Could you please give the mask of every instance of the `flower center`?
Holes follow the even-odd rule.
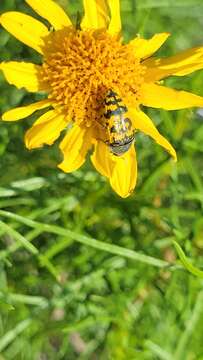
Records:
[[[44,62],[43,66],[44,80],[48,83],[51,90],[49,96],[68,113],[73,120],[82,125],[91,126],[94,121],[101,121],[101,113],[105,96],[109,89],[113,89],[122,99],[126,106],[131,106],[135,107],[139,106],[140,88],[143,81],[144,66],[141,65],[140,60],[135,55],[129,45],[122,45],[121,40],[111,36],[107,32],[101,31],[84,31],[64,29],[63,30],[51,33],[46,45]]]

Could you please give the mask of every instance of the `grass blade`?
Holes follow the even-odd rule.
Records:
[[[171,354],[170,354],[165,350],[160,347],[160,346],[149,340],[147,340],[145,344],[146,347],[156,356],[160,359],[165,360],[173,360],[173,358]]]
[[[15,230],[13,228],[1,221],[0,222],[0,228],[4,230],[5,230],[5,232],[9,234],[12,238],[16,239],[18,242],[22,244],[24,248],[25,248],[31,253],[35,255],[39,254],[38,253],[38,249],[34,246],[28,240]]]
[[[21,322],[14,328],[6,333],[0,340],[0,352],[1,352],[20,334],[31,324],[31,319],[26,319]]]
[[[203,271],[200,270],[191,264],[191,263],[186,256],[179,244],[175,241],[173,241],[173,243],[183,266],[192,274],[199,278],[203,279]]]
[[[186,7],[190,7],[195,6],[202,5],[202,4],[201,0],[185,0],[174,2],[174,0],[145,0],[144,2],[142,1],[137,2],[136,8],[137,7],[138,9],[151,8],[162,8],[164,7],[169,8],[170,7],[174,8],[179,7],[177,8]]]
[[[185,360],[187,356],[188,352],[188,348],[187,344],[191,337],[191,336],[195,330],[197,323],[199,320],[203,311],[203,306],[202,308],[203,300],[203,291],[200,291],[197,297],[195,305],[193,311],[192,315],[188,321],[187,320],[186,328],[181,337],[180,338],[176,351],[173,357],[174,360]]]
[[[45,266],[48,270],[55,278],[58,282],[59,281],[58,274],[55,268],[51,262],[49,260],[39,253],[38,249],[23,236],[18,232],[8,225],[1,221],[0,222],[0,227],[13,238],[17,240],[19,244],[20,244],[25,248],[31,253],[36,256],[37,256],[41,266]],[[5,253],[3,253],[3,257],[5,257]]]
[[[58,226],[40,223],[6,211],[1,210],[0,215],[15,220],[33,228],[37,228],[42,230],[45,232],[52,233],[70,238],[82,244],[95,248],[99,250],[105,251],[115,255],[119,255],[123,257],[151,265],[157,267],[163,268],[164,267],[170,266],[170,263],[135,251],[121,247],[116,245],[103,242],[75,232],[69,230]]]

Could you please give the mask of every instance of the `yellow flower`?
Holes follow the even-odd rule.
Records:
[[[203,98],[199,96],[183,91],[179,91],[160,85],[159,81],[171,75],[183,76],[203,67],[203,48],[199,47],[188,50],[170,58],[156,59],[151,55],[158,50],[168,37],[168,33],[157,34],[148,40],[137,37],[128,44],[123,43],[121,35],[120,5],[118,0],[83,0],[85,13],[79,28],[75,27],[67,15],[57,3],[51,0],[26,0],[27,4],[31,6],[39,15],[50,23],[50,29],[41,22],[28,15],[18,12],[8,12],[0,15],[0,24],[19,40],[31,47],[42,55],[42,65],[36,65],[31,63],[11,61],[1,63],[0,67],[7,81],[18,88],[24,88],[32,92],[44,91],[48,95],[47,99],[8,111],[1,116],[4,121],[13,121],[25,118],[38,110],[47,109],[45,113],[41,116],[27,132],[25,136],[25,143],[28,149],[36,148],[46,144],[51,145],[59,136],[62,130],[66,129],[66,133],[60,145],[64,158],[59,168],[68,173],[76,170],[84,163],[89,149],[93,152],[91,159],[95,167],[100,173],[108,178],[113,189],[122,197],[126,197],[130,195],[136,185],[137,173],[136,155],[133,140],[139,130],[151,137],[162,146],[176,159],[176,153],[173,147],[159,132],[150,119],[141,109],[141,105],[169,110],[181,109],[195,106],[199,107],[203,106]],[[126,128],[126,120],[130,127]]]

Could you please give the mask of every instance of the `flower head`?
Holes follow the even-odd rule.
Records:
[[[134,141],[137,131],[142,131],[167,150],[176,161],[176,153],[173,147],[159,132],[150,119],[142,110],[141,105],[171,110],[203,105],[203,98],[187,92],[179,91],[160,85],[159,81],[171,75],[183,76],[203,67],[203,48],[194,48],[168,58],[158,59],[151,57],[161,46],[168,37],[168,33],[157,34],[148,40],[137,37],[128,44],[124,43],[121,34],[120,6],[118,0],[83,0],[85,14],[79,27],[74,26],[65,11],[53,0],[25,0],[39,15],[50,23],[50,28],[32,17],[19,12],[8,12],[1,15],[0,20],[1,25],[18,39],[35,50],[42,55],[42,65],[36,65],[31,63],[11,61],[1,63],[0,68],[9,83],[32,92],[43,91],[47,93],[47,99],[25,106],[10,110],[2,115],[3,121],[15,121],[26,117],[41,109],[47,109],[44,113],[25,134],[25,144],[28,149],[40,147],[44,144],[52,145],[64,129],[65,135],[60,145],[64,160],[57,166],[65,172],[71,172],[77,170],[85,161],[88,151],[92,151],[91,160],[95,167],[100,173],[108,178],[112,187],[120,196],[125,197],[129,196],[135,187],[137,178],[137,167]]]

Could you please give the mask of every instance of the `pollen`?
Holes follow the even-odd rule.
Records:
[[[122,43],[122,39],[119,39],[110,35],[105,31],[96,31],[92,30],[86,31],[75,30],[70,28],[54,32],[50,34],[44,50],[43,79],[49,86],[50,91],[49,96],[55,103],[63,108],[78,125],[92,126],[93,122],[98,121],[101,116],[103,101],[108,90],[113,89],[122,98],[124,103],[128,106],[138,107],[140,103],[140,88],[143,82],[143,77],[145,69],[130,46]]]

